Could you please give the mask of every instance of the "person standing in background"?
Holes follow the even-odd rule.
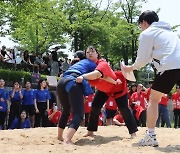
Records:
[[[180,86],[178,85],[176,85],[176,92],[172,94],[172,98],[171,98],[173,102],[173,106],[174,116],[174,128],[180,128]]]
[[[0,131],[1,129],[4,130],[5,126],[4,127],[7,111],[8,113],[10,112],[10,108],[9,95],[8,90],[6,90],[5,86],[4,88],[5,82],[3,79],[0,79]]]
[[[34,126],[36,127],[40,127],[42,123],[42,127],[46,127],[48,124],[48,119],[49,103],[50,95],[48,90],[46,88],[46,81],[42,79],[40,79],[38,83],[38,87],[36,91],[35,89],[35,97],[34,102],[36,114],[35,115],[35,122]]]
[[[34,93],[34,89],[31,89],[31,83],[28,81],[26,81],[25,88],[22,92],[23,97],[22,100],[22,110],[25,110],[27,115],[29,117],[31,124],[32,129],[34,126],[35,111],[34,100],[35,98]]]
[[[59,72],[59,68],[58,57],[57,51],[61,48],[57,46],[54,48],[52,49],[54,49],[51,53],[52,61],[51,66],[51,70],[50,75],[53,76],[58,76]]]
[[[23,97],[22,92],[22,88],[20,84],[18,83],[20,82],[14,82],[14,84],[13,91],[12,89],[9,93],[11,103],[10,107],[10,111],[8,123],[8,128],[10,127],[12,122],[15,118],[15,117],[18,118],[20,114],[21,102]]]
[[[159,127],[160,122],[161,118],[165,121],[167,128],[171,128],[171,125],[169,116],[169,112],[167,107],[168,105],[168,101],[169,99],[167,94],[163,94],[165,95],[162,97],[160,102],[159,103],[158,107],[159,111],[158,110],[159,115],[156,123],[156,127]]]

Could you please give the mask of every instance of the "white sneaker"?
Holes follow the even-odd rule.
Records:
[[[156,139],[156,135],[149,135],[146,131],[145,137],[139,141],[139,145],[142,146],[148,146],[157,147],[158,145],[158,143]]]

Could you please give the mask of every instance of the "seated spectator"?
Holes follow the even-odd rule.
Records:
[[[12,49],[10,51],[9,57],[4,61],[7,61],[9,63],[14,63],[15,65],[16,61],[16,56],[15,51],[16,50]]]
[[[59,119],[62,113],[60,113],[62,112],[58,110],[56,105],[54,102],[53,107],[53,108],[49,110],[48,114],[48,118],[50,122],[50,126],[53,127],[57,126],[57,125],[59,121]]]
[[[29,51],[27,50],[25,50],[22,57],[22,62],[25,64],[31,64],[30,60]]]
[[[39,65],[35,63],[36,59],[36,55],[34,51],[32,51],[32,54],[30,56],[30,65],[34,66],[33,67],[33,72],[35,71],[35,67],[38,73],[39,71]]]
[[[45,64],[42,58],[42,54],[39,53],[35,60],[35,64],[38,65],[39,65],[40,70],[45,70],[47,68],[47,64]]]
[[[10,59],[12,58],[8,55],[10,54],[7,54],[6,48],[7,47],[3,45],[1,50],[0,53],[0,61],[5,61],[5,56],[7,55],[8,59]]]
[[[31,127],[29,118],[27,118],[26,110],[25,112],[24,109],[21,113],[19,118],[15,118],[11,125],[10,129],[19,129],[30,128]]]
[[[25,50],[22,57],[22,63],[24,66],[24,70],[26,71],[30,71],[26,69],[30,67],[28,66],[31,65],[30,57],[29,52],[28,50]]]
[[[115,125],[121,126],[125,126],[124,120],[122,116],[120,111],[118,110],[116,115],[114,116],[113,121]]]

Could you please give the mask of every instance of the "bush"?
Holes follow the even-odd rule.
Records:
[[[21,82],[23,77],[25,81],[29,80],[30,82],[31,77],[31,73],[22,71],[8,70],[9,69],[4,70],[6,69],[0,69],[0,78],[4,79],[6,82],[9,81],[16,81]]]
[[[11,70],[5,69],[0,69],[0,78],[5,80],[6,83],[11,82],[17,81],[20,82],[22,81],[22,78],[24,78],[24,82],[29,81],[31,81],[31,74],[30,72],[20,71]],[[42,79],[46,79],[46,75],[41,75],[41,77]]]

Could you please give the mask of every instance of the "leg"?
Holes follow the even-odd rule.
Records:
[[[144,146],[158,146],[158,143],[156,139],[155,130],[156,123],[158,116],[158,103],[164,94],[158,91],[151,89],[150,99],[149,104],[147,110],[147,123],[148,131],[145,136],[144,138],[139,141],[139,145]]]
[[[57,93],[59,101],[60,102],[63,109],[62,112],[62,114],[59,120],[58,127],[58,139],[62,141],[64,140],[63,138],[63,134],[66,124],[67,124],[71,109],[68,97],[68,94],[65,89],[66,82],[65,78],[61,78],[59,82],[58,81],[57,89]]]
[[[161,116],[161,107],[162,106],[158,105],[158,118],[156,122],[156,127],[159,127],[160,122],[162,114]]]
[[[142,111],[142,112],[140,116],[142,127],[146,127],[146,110]]]
[[[161,92],[151,89],[150,99],[149,104],[147,110],[147,124],[148,128],[153,129],[155,128],[157,119],[158,117],[158,104],[160,100],[164,94]]]
[[[177,110],[174,110],[174,128],[177,128],[178,120],[178,115],[179,117]]]
[[[132,134],[133,136],[136,134],[133,134],[137,131],[138,131],[136,123],[134,118],[129,108],[128,107],[128,98],[127,94],[119,98],[117,98],[115,99],[118,107],[120,111],[125,122],[127,129],[128,127],[129,134]]]
[[[36,113],[35,116],[35,122],[34,127],[40,127],[40,123],[41,117],[40,113]]]
[[[180,109],[178,109],[178,128],[180,128]]]
[[[85,127],[89,126],[88,125],[89,117],[89,113],[85,113]]]
[[[93,131],[97,131],[98,125],[99,115],[101,111],[101,109],[105,102],[108,100],[109,96],[105,93],[98,90],[99,91],[96,91],[92,104],[92,106],[90,114],[89,123],[87,128],[88,132],[85,136],[91,136],[93,135]]]
[[[4,125],[6,117],[6,112],[0,112],[0,131],[1,129],[4,130]]]
[[[75,84],[71,87],[71,88],[68,95],[69,96],[69,100],[70,102],[71,108],[73,115],[73,117],[69,125],[69,127],[65,136],[64,137],[64,142],[67,144],[71,144],[72,142],[71,140],[75,133],[79,127],[83,119],[84,113],[84,106],[83,89],[82,84],[77,84],[79,83]]]
[[[166,124],[167,128],[171,128],[171,125],[169,117],[169,112],[166,106],[162,105],[163,107],[162,113],[162,117],[164,120]]]

